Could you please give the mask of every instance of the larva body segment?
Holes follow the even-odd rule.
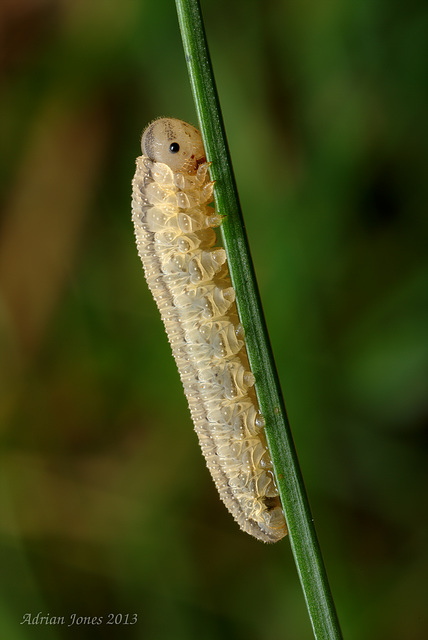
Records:
[[[151,123],[142,136],[142,156],[138,158],[133,184],[132,216],[139,255],[142,261],[147,281],[161,314],[178,368],[203,453],[222,500],[243,530],[265,542],[274,542],[286,535],[287,529],[272,471],[272,466],[263,431],[264,421],[260,413],[254,389],[254,377],[251,373],[235,302],[235,293],[229,278],[225,251],[215,246],[217,238],[213,229],[222,221],[208,204],[212,201],[213,184],[209,181],[208,170],[200,133],[190,125],[179,120],[163,118]]]

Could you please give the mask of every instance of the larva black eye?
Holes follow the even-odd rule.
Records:
[[[176,142],[174,142],[170,144],[169,151],[174,154],[178,152],[180,148],[180,145]]]

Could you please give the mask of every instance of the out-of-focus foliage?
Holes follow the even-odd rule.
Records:
[[[2,431],[0,497],[0,635],[8,640],[80,638],[116,637],[149,640],[311,638],[311,632],[287,541],[268,548],[241,533],[218,499],[199,450],[163,329],[143,278],[130,223],[130,186],[142,128],[153,118],[167,114],[196,123],[173,3],[138,0],[4,0],[1,7],[0,196],[0,416]],[[427,9],[422,1],[297,2],[206,0],[203,4],[209,41],[259,284],[294,435],[345,636],[348,640],[423,640],[428,636],[426,515],[428,383],[427,120]],[[26,613],[65,617],[65,625],[20,625]],[[101,626],[66,627],[71,614],[105,617]],[[136,626],[106,626],[108,613],[139,614]]]

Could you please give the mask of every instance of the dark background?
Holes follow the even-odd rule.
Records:
[[[130,186],[142,130],[149,121],[164,114],[196,122],[173,2],[139,0],[3,0],[0,10],[0,203],[0,418],[2,433],[0,472],[0,631],[9,640],[118,637],[149,640],[208,640],[311,639],[311,629],[287,539],[270,548],[242,534],[220,502],[201,456],[164,331],[143,277],[135,246],[130,216]],[[419,1],[363,0],[205,1],[203,6],[215,72],[262,299],[298,452],[345,637],[349,640],[425,640],[428,636],[427,588],[426,431],[428,411],[427,106],[428,12]],[[108,613],[139,614],[136,626],[20,626],[25,613],[108,617]]]

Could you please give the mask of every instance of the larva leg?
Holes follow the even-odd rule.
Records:
[[[195,178],[195,183],[200,187],[204,187],[205,183],[214,185],[213,184],[215,183],[211,182],[211,183],[207,182],[208,170],[212,163],[210,162],[205,162],[201,164],[198,167]]]
[[[219,213],[213,213],[212,215],[208,217],[207,222],[207,226],[211,228],[215,228],[219,227],[226,216],[218,214]]]

